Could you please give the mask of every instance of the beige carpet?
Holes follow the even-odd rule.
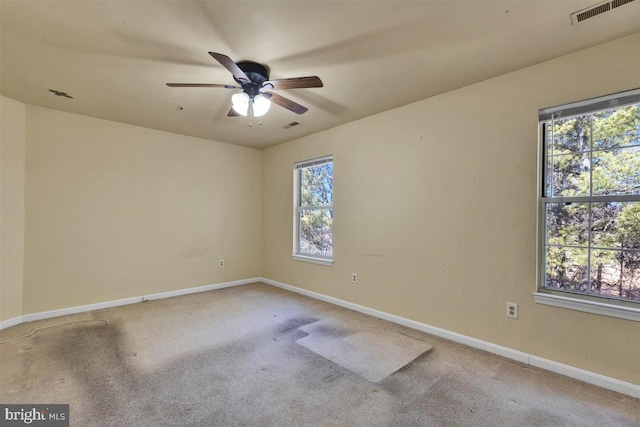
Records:
[[[71,426],[492,426],[640,426],[640,401],[629,397],[495,356],[416,331],[262,284],[256,284],[155,301],[19,325],[0,332],[0,341],[14,339],[0,346],[0,403],[70,403]],[[19,338],[35,328],[46,327],[27,337]],[[93,320],[88,322],[65,323],[79,320]]]

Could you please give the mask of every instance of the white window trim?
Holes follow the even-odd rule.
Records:
[[[325,163],[329,162],[333,162],[333,154],[325,156],[295,163],[293,171],[293,242],[292,246],[293,252],[291,256],[292,260],[305,262],[327,266],[333,266],[333,258],[317,257],[298,253],[299,224],[298,219],[299,189],[299,176],[298,169],[306,167]]]
[[[606,316],[640,322],[640,309],[619,305],[605,303],[572,297],[556,295],[551,293],[535,292],[533,294],[536,303],[546,305]]]
[[[303,255],[297,254],[292,254],[291,258],[296,261],[301,261],[316,264],[327,266],[333,266],[333,261],[332,259],[324,258],[320,258]]]
[[[536,262],[536,290],[533,294],[535,303],[545,305],[633,321],[640,321],[640,308],[632,307],[626,304],[638,304],[634,302],[611,300],[604,302],[593,300],[596,299],[606,301],[606,298],[579,294],[563,293],[559,296],[557,291],[543,288],[545,259],[544,248],[544,226],[543,211],[544,199],[543,194],[546,177],[543,168],[546,135],[543,134],[543,122],[547,120],[550,114],[557,114],[562,117],[584,112],[593,112],[603,109],[639,103],[640,99],[640,89],[632,90],[568,104],[539,110],[538,162],[537,173],[537,221],[536,225],[537,239]]]

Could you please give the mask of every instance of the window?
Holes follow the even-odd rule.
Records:
[[[540,111],[542,135],[542,188],[540,200],[540,230],[541,290],[563,292],[565,296],[583,295],[598,301],[617,304],[611,300],[640,303],[640,90],[635,90]]]
[[[294,259],[314,262],[331,265],[333,256],[332,224],[333,220],[333,159],[329,156],[298,163],[294,167]]]

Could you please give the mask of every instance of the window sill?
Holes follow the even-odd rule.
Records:
[[[624,306],[598,302],[587,300],[538,292],[533,293],[535,302],[541,304],[563,308],[600,315],[640,322],[640,309]]]
[[[330,259],[318,258],[307,256],[293,254],[292,257],[293,260],[300,261],[317,264],[327,266],[333,266],[333,260]]]

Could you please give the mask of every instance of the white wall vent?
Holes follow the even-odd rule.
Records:
[[[610,0],[601,2],[588,8],[572,13],[571,16],[572,23],[575,25],[586,20],[594,17],[629,3],[636,1],[637,0]]]

